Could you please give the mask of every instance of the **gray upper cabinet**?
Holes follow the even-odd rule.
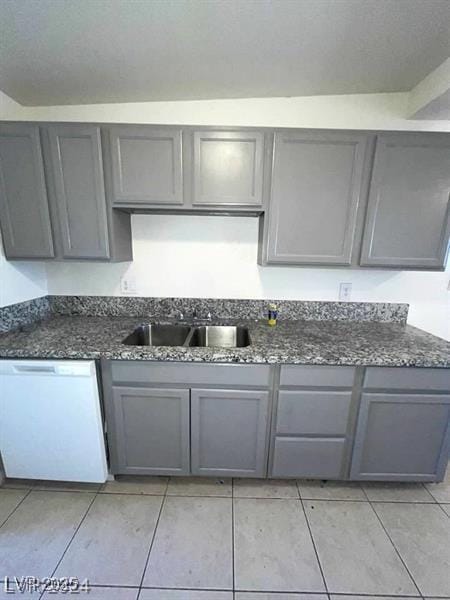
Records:
[[[227,207],[231,210],[236,207],[253,208],[262,207],[264,144],[264,133],[249,130],[235,131],[205,131],[193,131],[193,193],[192,204],[199,207],[218,206]]]
[[[112,387],[113,413],[109,421],[108,435],[110,436],[111,460],[112,473],[119,474],[182,475],[189,474],[189,389],[166,389],[127,387]]]
[[[0,124],[0,216],[3,241],[6,257],[10,259],[33,258],[52,258],[54,254],[52,235],[46,189],[39,131],[37,126],[22,124]]]
[[[443,269],[450,231],[449,216],[450,188],[450,136],[437,134],[383,134],[378,137],[370,191],[368,210],[360,264],[366,266]]]
[[[182,142],[182,133],[181,129],[147,126],[113,126],[109,128],[109,158],[111,162],[112,184],[112,204],[120,206],[161,206],[170,205],[179,206],[183,204]]]
[[[57,212],[62,245],[62,254],[64,258],[91,258],[106,259],[110,257],[108,227],[102,161],[100,133],[99,128],[94,126],[66,125],[48,126]]]
[[[366,165],[370,136],[359,133],[311,131],[280,132],[275,134],[270,205],[264,236],[263,262],[270,264],[296,264],[351,265],[354,249],[354,241],[360,219],[360,207],[366,184]]]
[[[193,474],[201,475],[220,476],[265,477],[267,450],[269,399],[269,392],[263,391],[196,389],[191,389],[191,470]]]

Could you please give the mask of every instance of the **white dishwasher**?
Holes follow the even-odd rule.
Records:
[[[95,365],[95,361],[9,360],[0,360],[0,450],[6,477],[17,478],[89,482],[104,482],[107,477],[107,467],[103,423]]]

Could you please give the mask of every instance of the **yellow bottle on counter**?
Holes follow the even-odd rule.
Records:
[[[272,303],[269,304],[268,317],[268,325],[271,326],[275,326],[277,322],[277,317],[278,313],[276,304]]]

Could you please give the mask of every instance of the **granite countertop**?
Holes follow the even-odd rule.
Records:
[[[450,367],[450,343],[414,327],[397,323],[333,321],[329,320],[306,321],[300,320],[282,320],[274,327],[270,327],[263,320],[217,320],[212,324],[240,324],[249,327],[252,344],[246,348],[150,347],[127,346],[121,342],[139,324],[149,319],[134,317],[53,316],[47,319],[8,333],[0,334],[0,358],[109,359],[230,363],[275,363],[331,365]]]

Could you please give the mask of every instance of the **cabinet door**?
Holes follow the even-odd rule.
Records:
[[[48,128],[57,211],[61,237],[63,258],[109,258],[109,245],[108,226],[104,185],[100,135],[99,128],[94,126],[66,125],[55,125]]]
[[[50,258],[54,256],[53,244],[39,132],[38,126],[15,124],[1,124],[0,129],[0,217],[2,234],[6,258]]]
[[[266,231],[266,257],[268,263],[350,265],[358,219],[361,191],[364,186],[364,168],[368,135],[339,132],[299,132],[275,133],[271,196],[269,210],[269,222]]]
[[[351,467],[351,479],[360,480],[436,481],[442,479],[448,460],[450,395],[431,395],[408,393],[389,394],[385,393],[363,393],[357,427]]]
[[[159,128],[144,126],[118,126],[110,128],[110,154],[112,173],[112,184],[113,204],[122,205],[179,205],[183,204],[182,175],[182,131],[170,128]]]
[[[191,457],[192,473],[199,475],[261,477],[265,475],[267,451],[268,392],[260,391],[221,390],[193,389],[191,393]]]
[[[237,206],[254,207],[262,207],[263,167],[264,133],[249,131],[198,131],[193,134],[194,152],[193,205],[224,205],[232,208]]]
[[[109,432],[114,450],[111,454],[111,469],[116,474],[184,475],[189,474],[189,390],[177,389],[153,389],[113,386],[114,424]]]
[[[442,269],[444,265],[450,231],[449,218],[450,180],[450,136],[425,134],[396,134],[378,136],[362,250],[361,265],[372,266]]]

